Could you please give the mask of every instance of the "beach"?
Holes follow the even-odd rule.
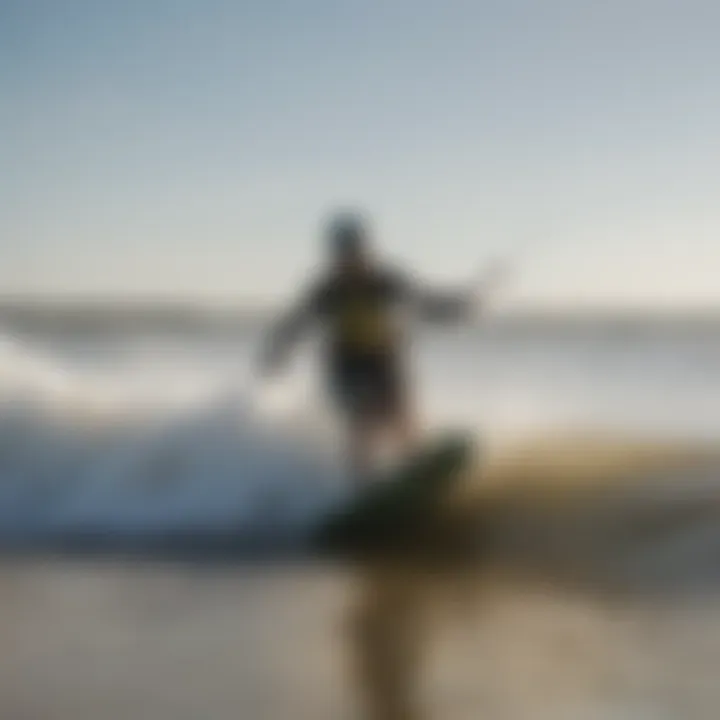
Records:
[[[304,533],[347,493],[332,431],[303,360],[294,379],[265,406],[241,381],[255,337],[124,332],[53,336],[44,331],[7,333],[2,351],[0,569],[2,657],[0,716],[9,720],[72,720],[235,718],[504,719],[714,718],[720,697],[715,681],[720,659],[720,614],[717,601],[720,551],[716,390],[720,377],[713,362],[720,338],[713,328],[647,327],[643,331],[581,325],[569,327],[490,328],[481,336],[448,333],[424,339],[418,347],[418,374],[428,431],[449,425],[476,429],[479,464],[445,510],[447,522],[405,559],[350,562],[313,556],[303,545]]]

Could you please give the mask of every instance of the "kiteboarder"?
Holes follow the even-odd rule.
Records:
[[[366,220],[362,214],[351,211],[334,214],[325,231],[326,263],[299,299],[276,323],[263,347],[260,366],[265,374],[273,374],[282,368],[299,338],[315,324],[324,331],[324,373],[329,391],[346,431],[348,457],[353,475],[359,480],[366,478],[379,442],[390,439],[400,453],[410,452],[417,438],[417,427],[408,370],[407,309],[419,310],[423,318],[442,321],[455,321],[469,317],[477,306],[476,290],[439,292],[416,280],[412,274],[381,260],[375,252]]]

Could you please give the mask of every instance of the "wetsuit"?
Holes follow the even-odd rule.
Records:
[[[381,418],[397,416],[404,408],[406,375],[404,364],[404,339],[395,314],[401,305],[410,299],[411,286],[400,274],[387,270],[376,270],[354,277],[332,277],[321,281],[314,290],[311,300],[316,314],[329,329],[325,351],[330,391],[342,411],[354,416]]]
[[[272,344],[277,350],[289,343],[308,321],[318,320],[326,330],[325,359],[329,389],[340,410],[352,417],[371,417],[375,419],[390,419],[402,413],[406,399],[405,340],[397,313],[403,306],[418,305],[430,315],[437,316],[455,315],[465,307],[466,300],[456,295],[442,296],[422,291],[410,277],[391,268],[375,267],[354,275],[328,275],[315,283],[296,310],[280,326]]]

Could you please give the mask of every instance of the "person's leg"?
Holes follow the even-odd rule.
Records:
[[[364,388],[363,365],[355,358],[344,354],[331,357],[328,371],[329,387],[343,431],[342,450],[347,468],[354,484],[360,486],[366,482],[371,470],[373,436],[372,431],[364,406]]]
[[[360,413],[354,413],[348,424],[347,432],[348,436],[346,449],[348,466],[354,482],[358,488],[366,484],[371,474],[374,454],[375,428],[370,418],[364,416]]]
[[[419,434],[415,406],[412,400],[407,375],[399,361],[395,359],[388,363],[385,373],[384,382],[384,393],[386,401],[386,432],[394,446],[396,452],[405,455],[412,452],[418,441]]]
[[[352,363],[348,363],[344,381],[344,388],[342,404],[346,422],[346,447],[348,467],[354,482],[359,489],[368,483],[371,476],[376,458],[377,445],[382,429],[382,419],[378,413],[378,386],[375,370],[371,362],[357,359]]]
[[[418,435],[417,422],[415,414],[407,404],[403,404],[397,408],[391,420],[389,430],[398,451],[405,454],[411,452],[418,442]]]
[[[418,435],[416,421],[402,369],[396,358],[374,358],[363,366],[363,371],[356,376],[356,381],[348,386],[349,391],[346,395],[346,412],[350,419],[348,431],[348,453],[351,470],[358,483],[364,483],[371,475],[374,463],[383,448],[390,450],[393,455],[402,457],[412,452],[416,444]]]
[[[357,485],[362,486],[369,480],[380,448],[389,441],[394,452],[404,455],[413,449],[417,435],[415,417],[412,411],[403,370],[397,358],[383,356],[347,362],[338,376],[339,397],[341,401],[341,411],[345,417],[347,438],[346,443],[347,461],[352,475]]]

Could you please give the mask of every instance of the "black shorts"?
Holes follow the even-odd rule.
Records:
[[[389,353],[366,355],[359,355],[336,353],[330,359],[329,373],[331,394],[342,412],[354,419],[364,418],[382,420],[394,418],[403,412],[405,404],[405,376],[400,360],[395,354]]]

